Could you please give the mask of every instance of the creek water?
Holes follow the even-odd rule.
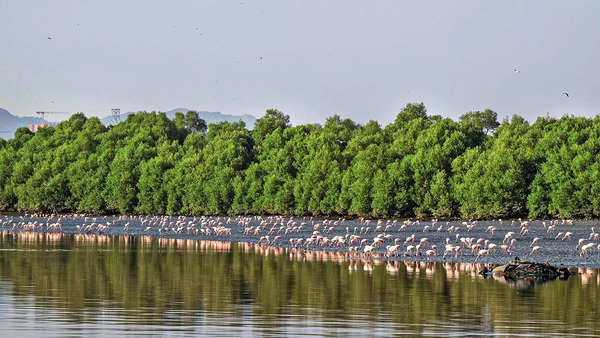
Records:
[[[247,336],[251,335],[328,336],[382,336],[411,334],[437,336],[492,335],[554,336],[569,335],[600,335],[600,276],[597,270],[580,267],[579,273],[565,280],[519,285],[482,278],[471,263],[412,262],[347,259],[338,252],[301,252],[287,248],[265,247],[250,243],[136,236],[3,231],[0,238],[0,336],[83,336],[170,335]]]

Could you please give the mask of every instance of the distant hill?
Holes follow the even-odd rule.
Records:
[[[9,139],[13,137],[17,128],[22,127],[26,127],[30,124],[40,123],[41,119],[38,117],[22,117],[14,115],[4,109],[0,108],[0,138]],[[222,122],[236,122],[240,120],[244,121],[246,124],[246,128],[252,129],[256,121],[256,117],[247,114],[245,115],[233,115],[223,114],[219,112],[214,112],[198,111],[199,117],[205,120],[207,124]],[[186,108],[178,108],[166,112],[167,117],[174,119],[176,111],[184,113],[190,110]],[[106,125],[107,125],[113,122],[113,116],[101,118],[101,121]],[[120,120],[122,121],[126,119],[127,115],[136,113],[134,112],[128,112],[120,115]]]
[[[202,111],[198,111],[198,116],[202,119],[208,124],[222,122],[236,122],[242,120],[246,124],[246,128],[251,129],[253,128],[256,121],[256,117],[247,114],[245,115],[230,115],[217,112]],[[168,118],[173,119],[175,118],[175,113],[186,113],[192,109],[184,108],[175,108],[177,109],[170,110],[166,112]],[[113,122],[113,116],[108,116],[99,120],[103,123],[107,125]],[[127,119],[127,115],[131,114],[135,114],[137,112],[128,112],[126,113],[122,113],[119,117],[121,121]]]
[[[200,118],[202,118],[208,124],[222,122],[236,122],[240,120],[244,121],[247,129],[252,129],[256,121],[256,117],[248,114],[242,115],[232,115],[224,114],[217,112],[197,111]],[[168,118],[174,119],[177,112],[185,113],[191,109],[185,108],[177,108],[172,110],[165,112]],[[105,125],[109,124],[113,122],[113,116],[109,116],[101,119],[101,120]],[[136,112],[129,112],[120,114],[120,121],[125,120],[129,114],[133,114]]]
[[[13,137],[15,132],[17,128],[22,127],[26,127],[30,124],[40,123],[41,119],[38,117],[21,117],[13,115],[9,112],[4,109],[0,108],[0,137],[4,139],[8,139]]]

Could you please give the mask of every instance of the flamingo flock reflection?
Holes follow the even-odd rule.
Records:
[[[167,250],[185,250],[190,251],[230,253],[234,250],[239,250],[247,254],[257,254],[266,256],[286,257],[289,261],[310,262],[332,262],[347,265],[347,270],[351,273],[360,271],[371,273],[381,266],[387,274],[394,275],[401,273],[418,276],[422,275],[426,278],[432,278],[442,268],[445,279],[450,280],[467,277],[480,279],[484,277],[479,273],[486,268],[490,268],[495,265],[478,262],[456,262],[446,261],[441,263],[423,260],[419,261],[374,259],[360,252],[313,250],[303,248],[270,246],[256,242],[237,242],[218,240],[206,240],[156,237],[147,235],[138,236],[128,235],[84,234],[77,233],[71,234],[44,232],[3,230],[0,234],[0,240],[5,241],[11,240],[24,245],[36,246],[42,243],[47,246],[56,246],[68,239],[79,245],[88,245],[103,249],[109,249],[114,246],[118,246],[121,250],[134,247],[138,250],[152,250],[156,248]],[[594,281],[600,286],[600,274],[598,269],[590,268],[578,268],[578,272],[582,285],[586,285]]]

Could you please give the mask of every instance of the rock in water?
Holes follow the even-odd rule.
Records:
[[[550,280],[557,278],[567,278],[570,274],[569,270],[565,268],[557,268],[546,262],[540,263],[525,261],[521,260],[517,257],[506,264],[495,267],[492,271],[493,277],[498,277],[502,276],[509,279],[518,280],[516,279],[530,278]]]

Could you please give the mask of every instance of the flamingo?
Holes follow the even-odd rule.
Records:
[[[586,240],[582,238],[578,240],[578,245],[577,243],[576,249],[577,249],[583,245],[585,241]]]
[[[366,245],[363,250],[365,251],[363,251],[366,256],[371,256],[373,252],[374,248],[374,246],[368,245]]]
[[[420,256],[421,255],[420,250],[422,246],[421,244],[417,244],[415,247],[415,254],[416,256]]]
[[[475,259],[475,262],[477,262],[478,258],[484,255],[487,255],[489,252],[489,250],[484,249],[477,251],[477,255]]]
[[[582,246],[581,249],[580,257],[584,257],[583,256],[587,257],[588,255],[588,250],[590,250],[594,247],[595,243],[589,243],[587,244]]]
[[[436,251],[432,249],[426,251],[427,260],[430,261],[431,256],[436,256]]]
[[[445,250],[443,255],[443,259],[445,259],[447,254],[450,253],[451,253],[455,250],[455,246],[450,244],[446,244],[445,246]]]
[[[540,250],[541,249],[540,246],[536,246],[538,245],[534,246],[529,254],[530,256],[534,253],[538,253]]]
[[[598,236],[599,237],[597,233],[595,233],[595,227],[591,227],[591,232],[588,238],[590,240],[598,240]]]
[[[503,244],[499,246],[501,247],[500,248],[507,253],[507,254],[512,255],[512,253],[509,246],[504,244]]]
[[[386,247],[388,257],[397,255],[397,251],[399,250],[400,246],[398,245],[389,245],[391,246],[387,246],[387,249]]]

